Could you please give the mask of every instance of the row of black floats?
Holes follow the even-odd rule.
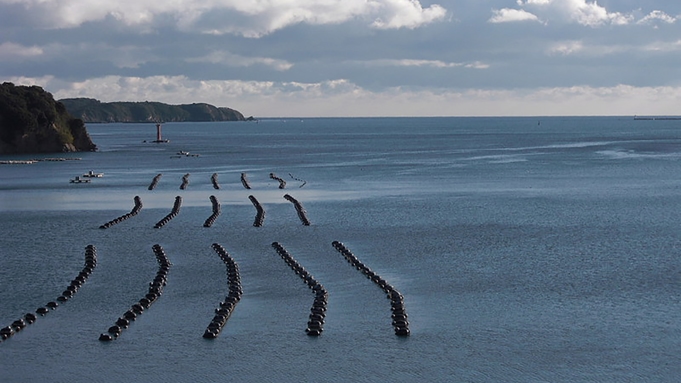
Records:
[[[208,217],[204,223],[203,227],[211,227],[212,225],[220,214],[221,210],[221,208],[220,204],[217,199],[214,195],[210,195],[210,200],[212,204],[212,212],[211,216]]]
[[[153,179],[151,183],[148,188],[148,190],[153,190],[157,185],[162,175],[163,174],[159,173]]]
[[[215,309],[215,315],[207,327],[202,337],[208,339],[213,339],[217,337],[231,315],[236,305],[240,300],[243,292],[242,290],[238,265],[235,261],[219,243],[213,243],[212,248],[220,257],[226,266],[228,281],[228,288],[229,292],[224,301],[220,302],[219,307]]]
[[[154,228],[161,228],[176,216],[179,214],[180,209],[182,202],[182,197],[180,196],[176,196],[176,197],[173,208],[172,208],[171,212],[158,222],[155,224]]]
[[[99,227],[101,229],[106,229],[110,227],[136,215],[141,211],[142,207],[142,202],[140,196],[134,196],[134,207],[130,212],[116,218],[104,224]]]
[[[409,324],[402,294],[386,281],[359,260],[345,245],[338,241],[333,241],[332,246],[343,255],[350,264],[379,286],[387,294],[387,298],[391,301],[392,319],[392,323],[396,335],[401,336],[406,336],[410,335]]]
[[[288,194],[285,194],[284,197],[288,201],[293,203],[297,213],[303,225],[308,226],[311,224],[307,216],[307,213],[302,204],[297,200],[293,197]]]
[[[67,287],[56,300],[63,303],[73,297],[73,296],[85,282],[96,266],[97,260],[96,248],[92,245],[88,245],[85,249],[85,265],[81,271],[70,283]],[[37,318],[36,314],[42,316],[46,315],[49,311],[58,307],[58,303],[54,301],[50,301],[43,307],[37,308],[36,313],[27,313],[21,318],[13,321],[11,325],[4,327],[0,330],[0,341],[4,341],[25,328],[27,325],[35,322]]]
[[[311,336],[318,336],[322,334],[325,317],[326,309],[328,299],[328,293],[324,286],[320,283],[302,266],[294,259],[282,245],[277,242],[273,242],[272,246],[281,257],[292,269],[307,285],[315,294],[315,296],[307,324],[306,333]]]
[[[217,173],[213,173],[211,177],[211,181],[214,188],[215,189],[220,189],[220,186],[218,182],[218,175]]]
[[[149,283],[148,291],[145,296],[131,306],[122,316],[118,318],[114,325],[110,327],[106,333],[102,333],[99,338],[100,341],[110,341],[118,338],[121,334],[123,329],[127,329],[132,321],[133,321],[147,309],[162,295],[163,289],[167,282],[167,276],[171,266],[172,265],[160,244],[156,244],[151,247],[159,265],[157,273],[153,281]]]
[[[286,188],[286,181],[282,178],[278,176],[274,173],[270,173],[269,176],[271,179],[276,180],[279,184],[278,188],[282,189]],[[251,187],[246,173],[242,172],[240,178],[241,182],[245,189],[251,189]],[[148,188],[148,190],[154,190],[163,174],[159,173],[153,179],[151,183]],[[182,178],[180,189],[185,190],[189,184],[189,180],[190,174],[186,173]],[[216,189],[220,189],[220,186],[218,182],[218,173],[213,173],[211,177],[211,182],[215,190]],[[293,178],[304,183],[299,187],[303,187],[307,182],[298,178]]]
[[[253,195],[249,195],[249,197],[248,197],[256,209],[256,216],[254,221],[253,226],[257,227],[261,227],[263,224],[265,216],[265,211],[261,204],[259,202]]]
[[[279,182],[279,189],[284,189],[286,186],[286,181],[283,179],[279,177],[274,173],[270,173],[269,176],[270,178]]]
[[[182,182],[180,186],[181,191],[182,190],[185,190],[187,187],[189,183],[189,178],[190,174],[188,173],[182,177]]]
[[[301,184],[299,187],[300,188],[304,187],[305,186],[307,182],[304,180],[300,178],[294,176],[293,174],[289,173],[289,176],[293,179],[302,183]]]
[[[246,173],[241,172],[241,179],[242,185],[243,185],[245,189],[251,189],[248,178],[246,174]]]

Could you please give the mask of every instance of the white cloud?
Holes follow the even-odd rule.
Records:
[[[616,25],[622,25],[629,24],[633,19],[633,15],[616,12],[608,12],[606,8],[600,5],[595,1],[590,2],[586,0],[517,0],[517,4],[522,7],[528,7],[534,10],[539,16],[546,20],[565,20],[575,22],[586,26],[595,27],[607,24]]]
[[[195,81],[183,76],[155,76],[146,78],[111,76],[72,83],[48,76],[40,78],[17,77],[0,79],[20,85],[40,85],[59,99],[69,97],[90,97],[105,101],[159,101],[173,104],[203,102],[234,108],[247,115],[279,117],[350,116],[451,116],[464,115],[487,116],[556,115],[613,115],[678,114],[678,106],[681,101],[681,87],[668,86],[652,87],[636,87],[628,85],[604,87],[577,86],[528,89],[494,90],[468,89],[420,89],[401,87],[390,88],[380,92],[372,92],[344,79],[314,83],[257,81]]]
[[[676,20],[676,18],[669,15],[662,11],[655,10],[641,19],[636,23],[641,24],[652,24],[659,21],[670,24],[674,23]]]
[[[656,42],[648,44],[642,47],[642,51],[655,52],[663,53],[666,52],[672,52],[681,51],[681,40],[675,40],[677,41],[665,42]]]
[[[429,60],[407,59],[381,59],[377,60],[373,60],[360,62],[355,62],[357,63],[373,67],[380,66],[412,67],[448,68],[455,68],[460,67],[476,69],[485,69],[489,68],[489,65],[478,61],[466,63],[451,62],[447,62],[439,60]]]
[[[579,55],[587,57],[601,57],[615,54],[630,53],[659,53],[661,54],[681,51],[681,40],[651,42],[643,45],[623,44],[612,44],[608,45],[596,44],[585,44],[584,42],[575,40],[576,41],[561,41],[549,46],[545,53],[548,55]]]
[[[42,48],[36,46],[32,46],[28,47],[10,42],[5,42],[0,45],[0,61],[17,61],[26,58],[41,56],[44,53]]]
[[[393,29],[405,27],[411,29],[443,19],[446,15],[446,9],[439,5],[434,4],[429,7],[424,9],[418,0],[385,0],[380,2],[378,7],[384,15],[377,17],[371,26],[381,29]]]
[[[585,47],[581,41],[564,41],[562,42],[558,42],[554,44],[549,48],[547,53],[550,55],[570,55],[574,53],[582,51]]]
[[[465,64],[465,67],[469,68],[478,69],[486,69],[490,68],[490,65],[479,61],[475,61],[475,62]]]
[[[0,60],[7,62],[13,61],[18,62],[38,61],[45,62],[56,59],[63,59],[68,60],[86,55],[108,62],[119,68],[137,68],[142,64],[157,59],[146,50],[147,49],[130,45],[122,46],[112,46],[101,43],[91,43],[69,44],[54,43],[41,46],[33,46],[27,47],[9,42],[0,44]]]
[[[26,20],[33,20],[35,27],[50,28],[74,28],[88,22],[100,21],[108,17],[118,20],[127,25],[145,29],[164,18],[174,20],[178,27],[189,30],[199,30],[215,34],[230,33],[241,34],[248,37],[259,37],[297,23],[322,24],[334,24],[356,19],[365,19],[372,27],[382,29],[415,28],[443,19],[447,12],[442,6],[434,4],[424,8],[418,0],[289,0],[285,1],[265,0],[172,0],[166,1],[148,0],[0,0],[0,4],[19,4],[24,6]]]
[[[545,5],[551,3],[552,0],[517,0],[517,4],[521,6],[527,4],[532,4]]]
[[[496,23],[512,22],[525,21],[539,21],[539,18],[535,15],[531,13],[521,9],[522,10],[514,9],[505,8],[498,10],[493,10],[493,16],[487,22]]]
[[[215,64],[220,64],[232,67],[247,67],[255,65],[263,65],[271,67],[276,70],[281,71],[285,71],[291,68],[294,65],[286,61],[277,59],[262,57],[247,57],[230,53],[226,51],[215,51],[205,56],[185,59],[188,62],[203,62]]]

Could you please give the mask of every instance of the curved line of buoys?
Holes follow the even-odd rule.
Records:
[[[359,260],[345,245],[338,241],[333,241],[332,246],[344,256],[349,263],[384,290],[391,302],[392,318],[392,323],[396,335],[401,336],[406,336],[410,335],[409,324],[404,302],[404,297],[391,285]]]
[[[154,244],[152,248],[159,266],[156,276],[152,282],[150,282],[147,294],[137,302],[132,305],[130,309],[125,312],[122,316],[118,318],[114,325],[109,328],[106,333],[102,333],[99,338],[100,341],[111,341],[118,338],[121,334],[123,329],[127,329],[131,322],[133,321],[147,309],[162,295],[163,288],[167,283],[167,276],[171,266],[172,265],[165,253],[164,249],[158,244]]]
[[[163,174],[159,173],[153,179],[151,183],[148,188],[148,190],[153,190],[157,185],[162,175]]]
[[[320,283],[302,266],[294,259],[282,245],[277,242],[273,242],[272,246],[282,258],[292,269],[307,285],[315,294],[315,298],[311,310],[307,324],[306,333],[311,336],[317,336],[321,335],[325,318],[326,308],[328,297],[328,293],[324,286]]]
[[[221,210],[221,207],[217,199],[214,195],[211,195],[210,198],[212,205],[212,209],[213,213],[208,217],[204,223],[203,227],[211,227],[212,225],[220,214]]]
[[[181,191],[182,190],[185,190],[187,187],[189,183],[189,178],[190,174],[188,173],[182,177],[182,182],[180,186]]]
[[[182,201],[182,197],[181,196],[177,196],[173,207],[170,213],[167,215],[162,219],[155,224],[154,228],[161,228],[176,216],[179,214],[180,209]]]
[[[283,179],[279,177],[274,173],[270,173],[269,177],[279,182],[279,189],[284,189],[286,186],[286,181]]]
[[[293,197],[288,194],[285,194],[284,197],[287,200],[293,203],[297,213],[303,225],[308,226],[311,224],[307,216],[307,212],[306,211],[300,202]]]
[[[305,186],[307,182],[304,180],[294,176],[293,174],[289,173],[289,176],[293,179],[297,181],[302,182],[302,184],[298,187],[301,188]]]
[[[202,337],[208,339],[213,339],[217,337],[231,315],[236,305],[240,300],[243,293],[240,280],[239,268],[236,262],[227,252],[222,246],[217,243],[213,243],[212,248],[220,257],[225,264],[227,270],[228,282],[228,288],[229,292],[224,301],[220,302],[219,307],[215,309],[215,315],[207,327]]]
[[[243,185],[245,189],[251,189],[251,187],[248,180],[246,173],[241,172],[241,179],[242,185]]]
[[[106,229],[127,219],[137,215],[142,208],[142,204],[140,196],[134,196],[134,206],[132,210],[128,213],[114,219],[104,224],[99,227],[101,229]]]
[[[256,209],[256,216],[254,221],[253,226],[257,227],[261,227],[264,221],[265,215],[265,211],[261,204],[258,201],[253,195],[249,195],[249,197],[248,197]]]
[[[217,173],[213,173],[211,177],[211,181],[214,188],[215,189],[220,189],[220,186],[218,182],[218,175]]]
[[[93,271],[97,264],[97,257],[96,248],[92,245],[87,245],[85,249],[85,263],[83,268],[79,274],[73,279],[61,295],[56,300],[60,302],[64,302],[73,297],[73,296],[85,282],[89,276]],[[0,342],[5,340],[24,329],[27,325],[32,324],[37,320],[37,315],[43,316],[58,307],[58,303],[54,301],[50,301],[43,307],[38,308],[35,313],[27,313],[21,318],[13,321],[11,325],[4,327],[0,329]]]

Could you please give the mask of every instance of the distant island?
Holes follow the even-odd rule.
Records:
[[[0,154],[41,153],[88,151],[95,151],[97,148],[90,138],[83,121],[70,115],[63,104],[54,100],[52,94],[37,86],[16,86],[12,83],[6,82],[0,85]]]
[[[88,123],[111,123],[115,122],[126,123],[165,122],[198,122],[221,121],[240,121],[253,120],[252,116],[247,119],[238,111],[225,107],[217,107],[204,103],[173,105],[157,102],[108,102],[104,103],[92,98],[68,98],[59,100],[65,106],[69,113]]]

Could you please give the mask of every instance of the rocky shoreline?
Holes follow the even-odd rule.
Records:
[[[38,86],[16,86],[8,81],[0,85],[0,154],[54,153],[63,152],[96,151],[97,147],[92,141],[82,120],[75,118],[69,114],[63,104],[55,100],[51,94]]]

